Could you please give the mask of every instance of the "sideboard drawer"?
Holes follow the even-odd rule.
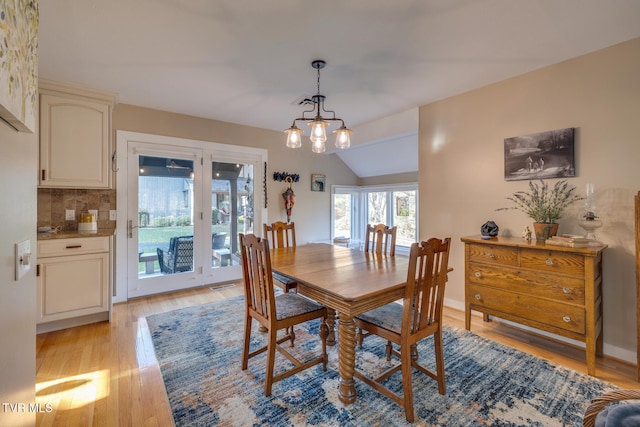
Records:
[[[542,273],[510,267],[500,267],[479,263],[469,263],[466,273],[467,282],[498,288],[508,291],[565,302],[584,305],[584,280],[574,277],[566,277],[549,273]]]
[[[575,276],[584,278],[584,257],[579,255],[569,253],[535,250],[521,250],[521,267],[533,269],[541,271],[546,271]]]
[[[480,262],[503,265],[518,266],[518,261],[517,252],[507,248],[489,245],[478,245],[470,244],[467,249],[468,251],[469,260],[475,262]]]
[[[467,289],[472,305],[503,313],[509,316],[534,322],[533,327],[541,324],[581,334],[585,334],[585,312],[584,307],[529,296],[499,289],[485,287],[480,285],[470,284]]]

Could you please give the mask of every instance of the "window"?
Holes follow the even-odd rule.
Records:
[[[382,223],[391,226],[395,225],[398,229],[396,242],[399,252],[407,252],[411,244],[417,240],[418,236],[417,223],[418,214],[417,205],[417,184],[404,184],[400,185],[354,187],[342,186],[332,186],[332,239],[336,237],[350,237],[352,247],[359,247],[364,240],[366,225]]]

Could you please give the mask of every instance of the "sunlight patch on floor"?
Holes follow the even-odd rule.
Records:
[[[41,405],[52,404],[56,410],[61,410],[76,409],[104,398],[109,395],[109,390],[110,374],[109,370],[105,369],[43,382],[36,383],[36,402]]]

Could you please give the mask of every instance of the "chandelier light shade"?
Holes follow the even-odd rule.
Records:
[[[290,148],[297,148],[301,147],[301,139],[303,130],[298,128],[294,123],[291,128],[284,131],[287,135],[287,139],[286,146]]]
[[[320,94],[320,70],[326,66],[326,62],[322,60],[314,60],[311,64],[313,68],[317,70],[317,94],[312,97],[311,101],[313,105],[312,109],[303,111],[302,116],[294,119],[291,127],[284,131],[287,135],[286,145],[290,148],[297,148],[301,147],[301,139],[304,131],[296,126],[296,121],[309,121],[310,131],[310,138],[312,145],[312,151],[315,153],[321,153],[325,151],[325,142],[327,138],[326,128],[330,126],[330,121],[341,121],[341,126],[332,132],[336,135],[335,146],[340,149],[344,149],[350,147],[350,135],[352,131],[346,127],[343,120],[335,116],[335,112],[331,110],[326,110],[324,106],[325,96]],[[315,113],[315,117],[306,117],[307,113]],[[331,114],[331,117],[323,117],[321,113]]]

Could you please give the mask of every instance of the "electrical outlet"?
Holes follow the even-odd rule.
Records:
[[[65,220],[70,221],[71,221],[75,220],[75,210],[71,209],[66,209]]]
[[[109,220],[112,221],[116,221],[117,219],[117,211],[115,210],[110,210],[109,213]]]

